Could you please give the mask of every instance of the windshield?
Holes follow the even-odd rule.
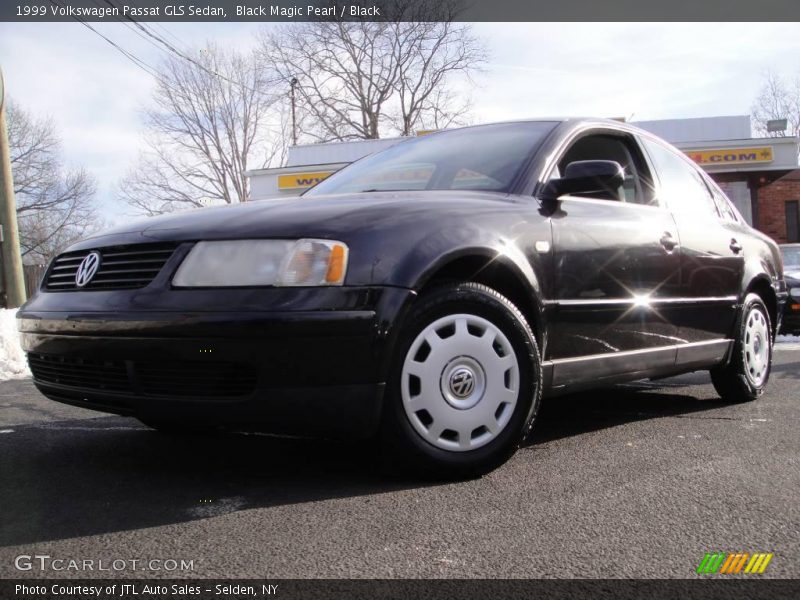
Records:
[[[783,247],[781,248],[784,264],[784,269],[800,270],[800,246],[792,246],[790,247]]]
[[[436,190],[482,190],[507,192],[527,160],[554,126],[554,122],[519,122],[480,126],[442,132],[409,140],[361,160],[336,173],[310,190],[306,195],[314,195],[383,191]]]

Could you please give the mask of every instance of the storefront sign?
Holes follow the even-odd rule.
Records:
[[[336,171],[325,171],[323,172],[297,173],[278,175],[278,190],[292,190],[309,188],[325,179]]]
[[[694,161],[699,164],[713,166],[713,165],[773,162],[773,147],[753,147],[751,148],[724,148],[704,150],[685,150],[684,152]]]

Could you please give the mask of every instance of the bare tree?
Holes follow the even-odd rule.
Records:
[[[471,74],[487,59],[485,50],[472,35],[469,25],[448,21],[399,23],[398,42],[395,46],[395,59],[400,68],[395,86],[399,104],[399,108],[393,116],[394,127],[403,135],[411,135],[416,128],[443,128],[456,123],[466,115],[470,107],[469,98],[459,98],[448,86],[456,76],[462,75],[467,81],[471,81]]]
[[[752,107],[752,116],[755,128],[759,134],[771,137],[787,135],[794,136],[800,135],[800,72],[791,81],[787,81],[778,74],[769,70],[764,76],[764,81],[761,89]],[[788,132],[767,132],[767,121],[776,119],[787,119]]]
[[[96,227],[98,222],[95,204],[96,183],[92,176],[83,168],[66,169],[61,155],[61,144],[53,121],[48,118],[36,119],[13,102],[8,103],[8,131],[22,253],[27,262],[44,263],[70,243],[84,236]]]
[[[190,54],[190,60],[176,56],[169,57],[163,63],[151,106],[145,112],[145,149],[136,165],[120,183],[120,197],[139,211],[150,215],[168,212],[177,208],[246,201],[249,194],[246,170],[268,165],[280,158],[285,150],[284,131],[288,126],[286,115],[277,110],[272,86],[266,81],[254,55],[242,54],[211,45]]]
[[[393,93],[393,87],[397,77],[397,66],[392,64],[391,48],[387,46],[389,24],[384,23],[348,22],[312,22],[285,26],[276,29],[262,30],[261,46],[265,64],[271,66],[280,78],[288,81],[293,77],[297,78],[299,124],[308,124],[300,129],[315,141],[378,138],[384,106]]]
[[[486,51],[482,42],[472,35],[469,24],[455,23],[460,4],[455,0],[443,0],[433,3],[422,0],[396,0],[382,4],[385,19],[379,22],[359,21],[318,21],[261,30],[260,37],[261,57],[281,80],[298,79],[300,124],[307,139],[318,141],[377,138],[390,133],[406,135],[421,127],[439,127],[457,123],[467,114],[470,104],[465,94],[457,95],[452,86],[472,84],[471,77],[486,60]]]

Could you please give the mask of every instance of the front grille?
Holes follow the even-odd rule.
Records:
[[[141,288],[150,283],[157,275],[175,250],[176,244],[142,244],[110,247],[69,252],[58,256],[49,270],[46,278],[45,287],[48,291],[105,290]],[[101,258],[98,270],[89,283],[82,287],[77,286],[75,278],[80,263],[92,251],[98,252]]]
[[[235,397],[248,395],[254,391],[257,383],[257,372],[252,365],[229,362],[194,362],[190,361],[136,362],[131,363],[134,378],[132,382],[125,361],[93,360],[29,353],[28,360],[35,382],[73,387],[88,391],[110,392],[152,396],[190,398]]]
[[[27,356],[34,379],[39,382],[63,385],[95,391],[130,392],[130,388],[128,374],[124,363],[120,361],[108,361],[86,360],[78,358],[68,358],[32,353]]]
[[[136,363],[135,367],[143,392],[147,395],[190,397],[238,396],[247,395],[255,389],[257,376],[254,368],[245,364],[225,362],[212,363],[187,361],[183,362],[149,363]]]

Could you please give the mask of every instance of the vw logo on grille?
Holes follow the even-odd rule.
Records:
[[[83,287],[89,283],[98,271],[101,260],[100,253],[93,251],[84,258],[79,265],[75,277],[75,282],[78,287]]]
[[[464,366],[453,371],[450,377],[449,386],[453,395],[459,398],[466,398],[472,393],[475,387],[475,377],[472,371]]]

